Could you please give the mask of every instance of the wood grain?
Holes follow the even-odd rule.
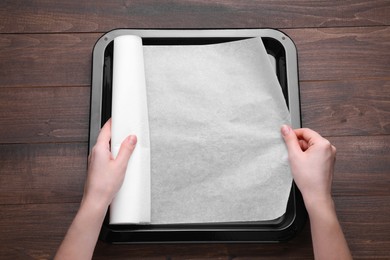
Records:
[[[95,43],[103,34],[91,34],[6,34],[0,35],[0,80],[0,87],[23,86],[70,86],[91,85],[92,52]],[[345,80],[354,78],[363,79],[383,78],[388,80],[390,69],[390,27],[371,27],[369,28],[343,28],[321,29],[298,29],[284,30],[296,44],[298,52],[299,77],[301,81]]]
[[[15,88],[0,88],[0,111],[4,111],[0,117],[0,124],[7,127],[0,127],[0,143],[65,142],[88,142],[90,88],[86,86],[74,87],[37,87]],[[390,86],[388,80],[351,80],[349,81],[325,81],[301,82],[301,105],[303,126],[312,128],[325,136],[362,135],[390,134],[390,110],[389,106]]]
[[[0,145],[0,156],[1,160],[0,169],[0,204],[21,204],[44,203],[66,203],[70,202],[77,203],[81,201],[84,183],[87,172],[87,144],[73,143],[62,143],[60,144],[52,143],[46,144],[22,144]]]
[[[1,205],[0,216],[1,221],[0,252],[0,259],[52,259],[66,232],[78,208],[78,204],[65,203],[59,204],[35,204],[13,205]]]
[[[89,113],[90,91],[89,87],[53,87],[49,88],[33,87],[28,88],[0,88],[0,126],[0,143],[17,143],[56,142],[78,141],[87,142],[89,122]]]
[[[390,221],[387,213],[390,212],[390,196],[374,196],[372,197],[365,195],[364,196],[348,197],[338,197],[334,199],[338,216],[345,235],[351,250],[355,258],[372,258],[387,259],[390,255]]]
[[[0,204],[62,203],[79,202],[81,198],[86,174],[87,152],[87,143],[48,143],[46,144],[7,144],[0,145],[0,155],[1,161],[0,174]],[[331,137],[330,140],[338,149],[333,188],[333,194],[337,197],[386,196],[390,194],[390,160],[390,136],[363,136]]]
[[[2,1],[0,5],[0,33],[82,32],[103,32],[118,28],[264,28],[268,27],[275,28],[294,28],[360,26],[390,25],[389,15],[390,9],[389,1],[384,0],[366,1],[362,0],[354,1],[323,1],[319,2],[313,1],[236,1],[232,0],[218,1],[193,0],[184,2],[177,0],[163,2],[156,0],[138,1],[90,1],[64,0],[54,1],[43,0],[26,2],[12,1]]]
[[[90,85],[91,80],[92,52],[95,43],[101,34],[21,34],[16,35],[12,34],[0,35],[0,61],[0,87],[21,86],[71,86]]]
[[[362,136],[334,137],[328,138],[337,149],[336,162],[333,185],[333,195],[336,196],[390,196],[390,135],[384,136]]]
[[[323,81],[301,82],[300,87],[302,118],[302,125],[313,129],[325,136],[358,135],[371,135],[390,134],[390,81],[385,79],[383,80],[364,80]]]
[[[306,1],[263,0],[247,1],[216,1],[194,0],[185,1],[131,0],[117,1],[93,0],[50,0],[16,1],[0,1],[0,244],[0,259],[48,259],[52,258],[79,206],[85,178],[86,170],[92,55],[94,43],[107,31],[118,28],[277,28],[288,34],[297,45],[303,125],[324,134],[338,149],[334,179],[333,192],[337,213],[355,259],[389,259],[390,253],[390,159],[390,106],[389,102],[390,56],[390,4],[388,0]],[[99,241],[94,255],[95,259],[220,259],[313,259],[309,224],[289,243],[273,244],[182,244],[160,245],[110,245]]]
[[[9,258],[17,259],[29,257],[37,259],[46,259],[53,255],[64,235],[78,207],[78,203],[63,203],[61,204],[37,204],[15,205],[0,205],[0,214],[1,218],[0,227],[3,234],[0,238],[0,259]],[[184,259],[188,258],[205,259],[275,259],[286,258],[313,259],[308,224],[303,231],[290,241],[286,243],[276,244],[180,244],[158,245],[111,245],[101,242],[97,245],[94,258],[99,259],[107,258],[116,259]],[[365,197],[337,197],[335,201],[342,226],[354,255],[364,258],[368,257],[385,259],[390,253],[390,240],[388,230],[390,222],[382,212],[390,210],[390,196],[376,197],[363,196]],[[18,243],[9,243],[9,241],[18,241]],[[44,211],[44,218],[41,217]]]
[[[283,30],[293,39],[298,51],[299,77],[303,81],[362,79],[383,78],[389,79],[390,65],[390,29],[387,25],[386,27],[366,27],[310,29],[295,30]]]

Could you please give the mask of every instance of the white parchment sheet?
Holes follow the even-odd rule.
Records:
[[[290,124],[290,117],[279,84],[260,37],[244,40],[219,44],[188,46],[143,46],[150,137],[151,181],[151,224],[172,223],[197,223],[254,221],[271,220],[279,217],[285,213],[292,182],[287,157],[287,150],[280,134],[281,124]]]

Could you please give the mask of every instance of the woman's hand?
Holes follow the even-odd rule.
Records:
[[[111,128],[111,118],[103,127],[100,132],[96,144],[93,148],[89,158],[88,176],[85,185],[83,201],[89,201],[101,204],[106,207],[110,204],[122,185],[125,175],[128,162],[131,155],[135,147],[137,140],[136,136],[132,135],[128,136],[122,143],[118,154],[116,158],[113,158],[110,150]]]

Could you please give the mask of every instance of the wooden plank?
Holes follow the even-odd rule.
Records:
[[[337,212],[355,259],[388,259],[390,254],[389,148],[389,102],[390,42],[390,6],[387,0],[363,1],[298,1],[287,3],[283,0],[269,1],[220,1],[216,2],[199,0],[162,2],[157,0],[116,2],[100,0],[84,2],[74,0],[60,1],[37,0],[33,1],[0,1],[0,137],[0,259],[48,259],[53,256],[79,206],[86,170],[91,60],[93,45],[104,32],[117,28],[251,28],[267,27],[283,29],[294,41],[298,49],[303,119],[304,126],[313,128],[328,137],[338,150],[333,190]],[[134,245],[114,246],[98,242],[94,258],[140,259],[181,259],[185,258],[222,259],[313,259],[308,226],[290,243],[270,245],[205,244],[197,245]]]
[[[0,145],[0,204],[54,203],[77,202],[81,201],[85,179],[87,175],[87,144],[83,143],[72,143],[66,144],[62,143],[60,144],[24,144]]]
[[[15,86],[71,86],[90,85],[91,80],[92,52],[95,43],[102,34],[42,34],[36,35],[32,34],[28,35],[24,34],[16,35],[0,35],[0,74],[0,87]]]
[[[0,259],[52,259],[77,211],[80,204],[64,203],[62,204],[38,204],[16,205],[1,205],[0,217],[1,221],[0,252]]]
[[[45,88],[35,87],[33,88],[0,88],[0,126],[0,143],[17,143],[81,141],[86,142],[88,139],[89,115],[90,89],[86,87],[57,87]]]
[[[358,224],[362,226],[368,226],[365,228],[369,228],[369,225],[374,222],[380,224],[387,225],[390,229],[390,220],[388,217],[390,213],[390,193],[382,196],[372,196],[368,195],[362,196],[346,196],[334,197],[335,204],[340,223],[344,226],[344,225],[349,226],[346,230],[352,227],[352,224]],[[370,234],[377,239],[386,239],[390,244],[390,233],[384,234],[387,230],[383,230],[376,234]],[[384,236],[381,237],[381,232]],[[355,239],[359,239],[357,236]]]
[[[90,88],[82,87],[57,87],[7,88],[0,88],[0,125],[5,126],[0,128],[0,143],[62,142],[88,142]],[[375,80],[359,81],[335,81],[305,82],[301,83],[301,105],[303,126],[311,128],[326,136],[390,134],[390,99],[390,83],[386,80]]]
[[[390,84],[389,80],[351,80],[347,81],[325,81],[301,82],[300,86],[301,90],[301,99],[302,125],[318,131],[324,136],[347,135],[371,135],[390,134]]]
[[[208,259],[229,259],[226,250],[226,246],[223,244],[166,244],[162,245],[157,244],[143,245],[113,245],[100,241],[99,241],[95,249],[94,255],[93,259],[148,259],[156,260],[165,259]]]
[[[360,197],[339,197],[335,198],[336,209],[340,222],[353,255],[363,258],[387,259],[390,254],[390,221],[388,217],[390,213],[390,197],[388,196],[378,196],[372,197],[368,196]],[[268,256],[267,251],[268,246],[248,246],[234,245],[228,247],[233,249],[228,251],[234,255],[241,256],[236,259],[258,259],[258,254],[265,259],[278,259],[278,258],[292,255],[289,242],[283,250],[285,254],[276,255],[276,251],[282,251],[275,248],[270,251]],[[295,243],[296,251],[302,251],[297,254],[303,257],[309,253],[303,253],[301,247],[310,246],[310,237],[307,233],[305,237],[306,241],[301,245]],[[309,251],[310,247],[305,250]]]
[[[58,247],[78,208],[78,203],[65,203],[61,204],[0,205],[0,214],[1,218],[0,227],[2,234],[0,238],[0,258],[9,258],[16,259],[29,257],[36,258],[50,258]],[[98,259],[105,258],[146,258],[159,259],[163,257],[171,259],[196,258],[223,259],[252,259],[256,258],[271,259],[285,258],[290,259],[312,259],[312,253],[309,230],[307,225],[304,230],[288,243],[274,244],[197,244],[147,245],[109,245],[99,242],[96,248],[94,258]],[[337,212],[353,254],[360,257],[384,258],[390,255],[390,239],[389,234],[390,222],[387,218],[390,212],[390,196],[365,196],[363,197],[336,197]]]
[[[69,202],[77,202],[81,199],[86,172],[87,160],[87,143],[70,143],[48,144],[20,144],[0,145],[0,204],[54,203]],[[334,176],[333,193],[337,197],[351,196],[355,197],[364,196],[386,196],[390,194],[390,160],[390,136],[350,137],[330,137],[330,141],[338,148],[336,167]]]
[[[4,34],[0,36],[0,80],[0,87],[23,86],[70,86],[91,85],[92,51],[95,43],[102,34],[24,34],[20,35]],[[375,27],[371,28],[348,28],[316,29],[297,29],[284,31],[295,41],[298,51],[299,75],[301,81],[310,81],[382,78],[387,79],[390,71],[390,27]]]
[[[284,30],[294,41],[298,51],[299,76],[301,81],[327,80],[365,79],[380,78],[384,78],[388,79],[390,71],[390,26],[385,27],[343,28],[309,29],[295,30]]]
[[[102,32],[111,30],[115,28],[262,28],[287,28],[320,27],[361,26],[390,25],[390,19],[388,15],[390,8],[388,1],[384,0],[368,1],[361,0],[357,1],[324,1],[320,3],[311,1],[287,2],[282,0],[274,1],[236,1],[232,0],[215,2],[211,1],[195,0],[183,2],[178,0],[163,2],[157,0],[147,1],[127,1],[123,2],[102,0],[85,2],[74,0],[47,1],[41,0],[27,3],[14,1],[1,1],[0,6],[0,33],[83,32]]]
[[[390,214],[390,195],[377,197],[364,196],[348,197],[339,197],[335,198],[336,210],[347,241],[354,256],[359,256],[359,258],[368,257],[378,259],[387,259],[390,255],[390,221],[388,217]]]
[[[336,196],[373,196],[377,195],[383,196],[390,195],[390,135],[385,136],[369,136],[355,137],[351,136],[345,137],[330,137],[329,140],[337,147],[337,155],[334,175],[333,194]]]

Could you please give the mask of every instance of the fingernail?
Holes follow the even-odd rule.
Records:
[[[128,138],[129,143],[134,146],[137,142],[137,137],[134,135],[130,135]]]
[[[283,125],[281,129],[282,135],[284,136],[288,135],[290,131],[290,127],[286,125]]]

